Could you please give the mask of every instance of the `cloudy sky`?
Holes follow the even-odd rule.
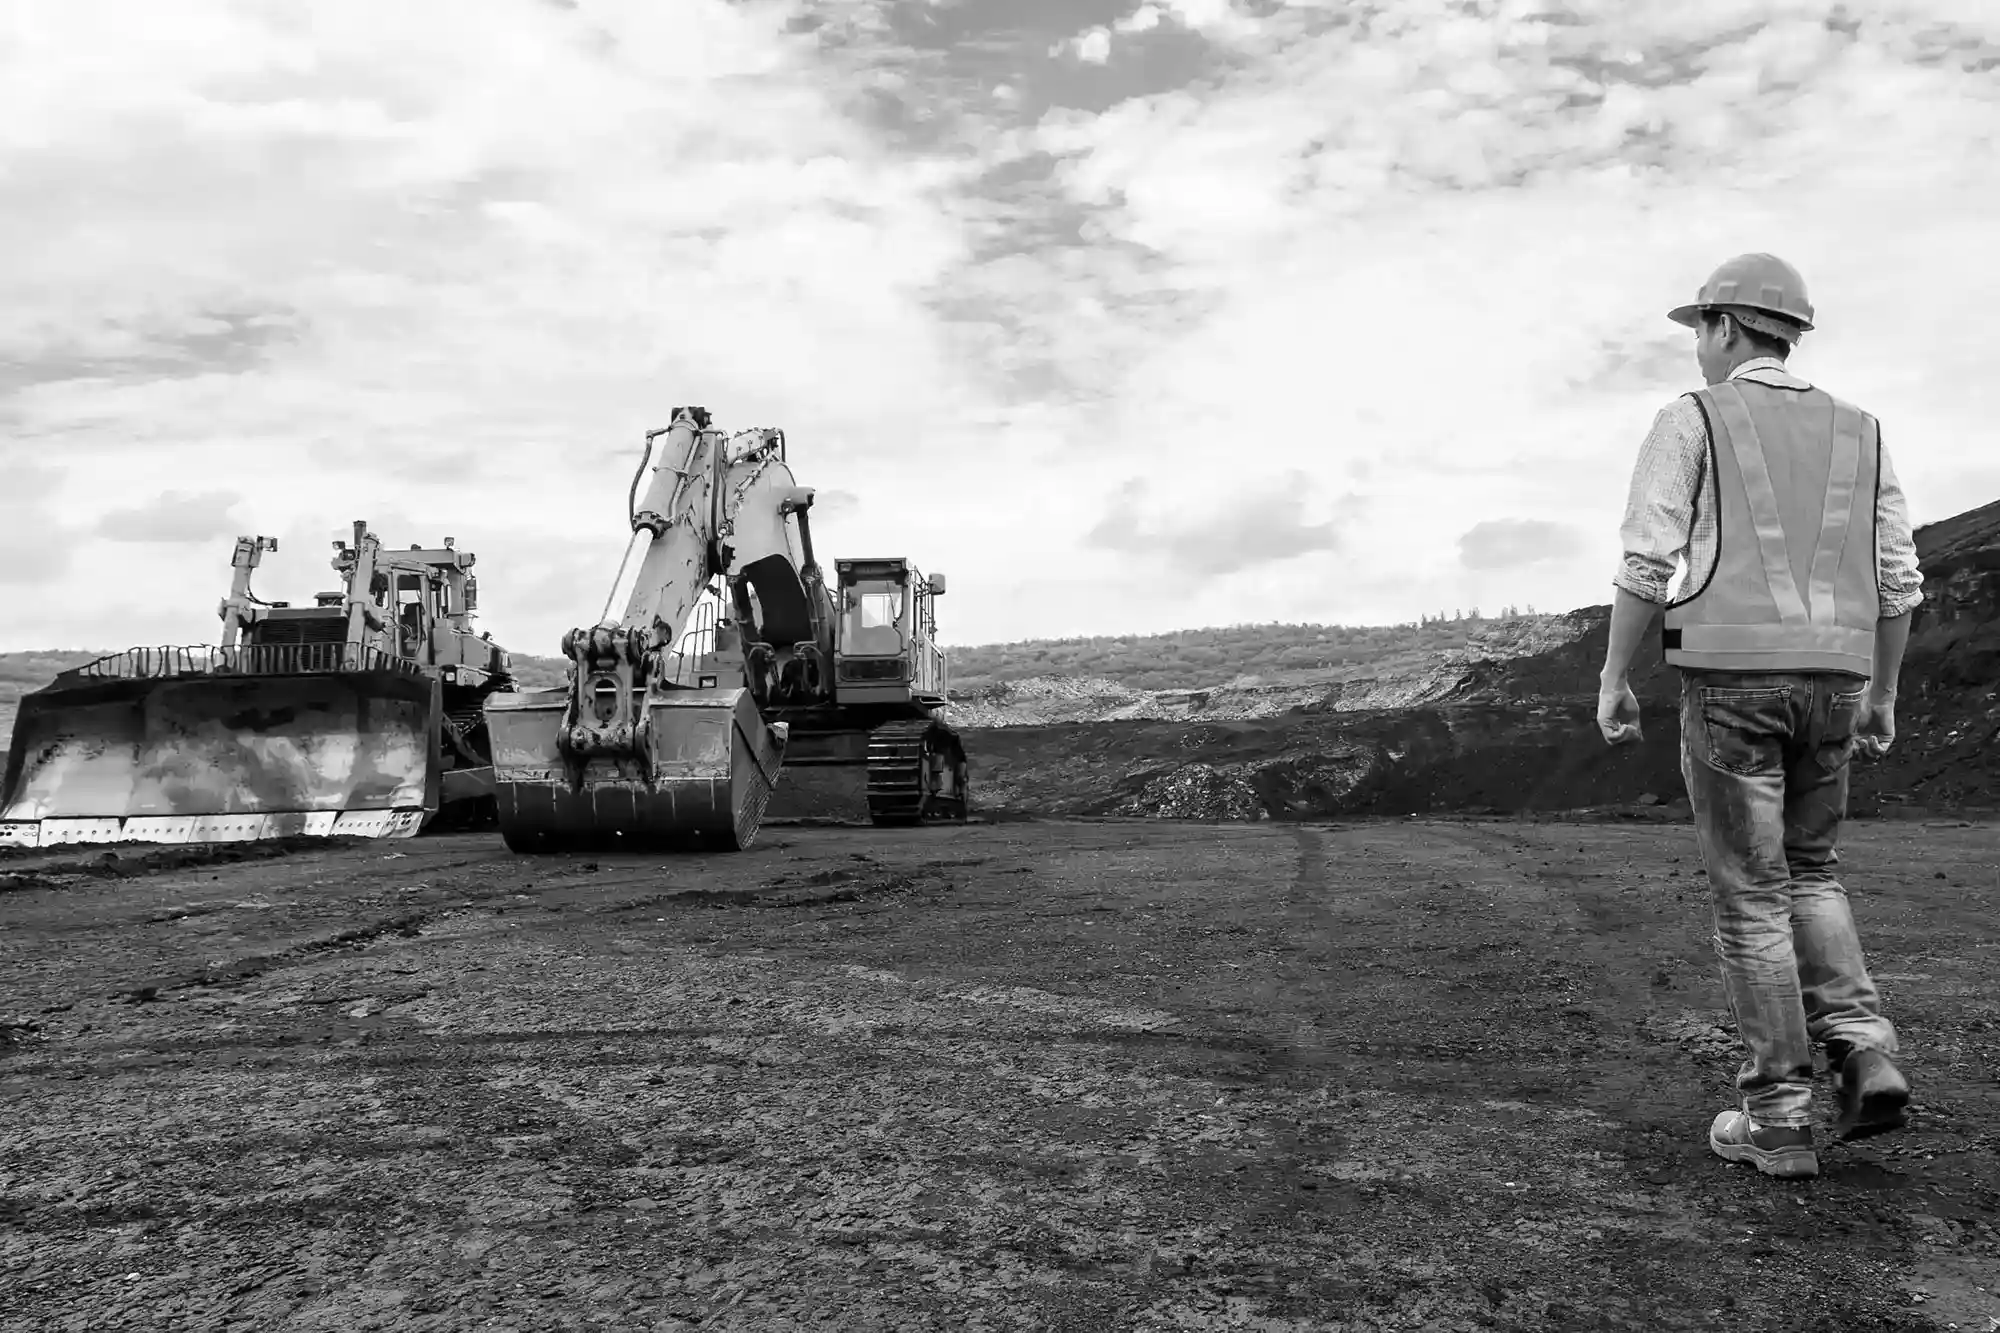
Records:
[[[1275,620],[1383,623],[1451,607],[1563,609],[1607,600],[1633,452],[1658,406],[1696,383],[1689,335],[1663,318],[1727,254],[1773,249],[1802,267],[1822,317],[1796,364],[1878,415],[1920,523],[2000,497],[1991,350],[2000,338],[2000,7],[1989,0],[1675,0],[441,0],[14,0],[0,26],[0,649],[212,641],[235,534],[277,534],[259,592],[302,599],[331,584],[328,541],[357,517],[394,545],[454,536],[481,557],[483,624],[512,649],[543,654],[598,611],[622,550],[625,492],[642,435],[682,403],[706,404],[727,427],[784,426],[801,483],[821,488],[821,554],[905,554],[953,579],[940,616],[955,643]]]

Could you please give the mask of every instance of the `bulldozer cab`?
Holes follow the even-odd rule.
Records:
[[[394,576],[395,620],[397,625],[398,655],[408,659],[429,662],[436,655],[431,652],[432,628],[438,618],[445,614],[442,582],[427,570],[398,570]]]
[[[945,691],[945,657],[936,644],[935,597],[944,593],[943,575],[925,578],[904,559],[842,560],[837,563],[838,622],[835,670],[836,696],[841,703],[942,701]]]
[[[385,627],[386,647],[401,659],[446,669],[450,681],[453,669],[486,667],[487,649],[476,643],[471,623],[477,604],[476,579],[468,572],[476,557],[456,550],[454,540],[447,537],[442,548],[427,548],[414,544],[406,551],[381,551],[370,587],[371,597]]]

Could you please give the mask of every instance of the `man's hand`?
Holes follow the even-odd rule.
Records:
[[[1614,683],[1609,682],[1601,683],[1598,699],[1597,721],[1606,742],[1613,745],[1637,743],[1642,740],[1639,704],[1628,682],[1622,680]]]
[[[1895,739],[1894,695],[1880,700],[1871,694],[1863,702],[1855,732],[1852,751],[1872,760],[1878,760],[1885,756]]]

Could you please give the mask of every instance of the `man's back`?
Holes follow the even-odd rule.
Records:
[[[1696,393],[1679,395],[1658,412],[1637,458],[1621,526],[1623,556],[1612,582],[1641,600],[1658,606],[1685,599],[1714,580],[1720,543],[1719,505],[1708,415]],[[1878,423],[1874,504],[1869,518],[1874,540],[1878,604],[1881,616],[1897,616],[1922,602],[1922,582],[1906,502]],[[1774,357],[1750,359],[1731,372],[1727,382],[1743,386],[1767,386],[1789,382],[1815,389]],[[1685,564],[1685,576],[1675,585],[1676,566]]]
[[[1909,1090],[1890,1058],[1898,1043],[1866,968],[1844,887],[1835,876],[1852,754],[1893,738],[1893,699],[1909,615],[1923,597],[1910,525],[1875,419],[1787,369],[1789,350],[1815,318],[1797,271],[1773,256],[1756,253],[1727,260],[1671,319],[1696,331],[1695,354],[1707,387],[1677,399],[1657,415],[1634,470],[1597,719],[1607,742],[1639,742],[1639,706],[1626,677],[1639,640],[1662,605],[1665,658],[1682,671],[1681,762],[1709,883],[1719,974],[1746,1056],[1736,1079],[1741,1109],[1717,1114],[1708,1135],[1714,1153],[1779,1177],[1817,1174],[1811,1114],[1814,1041],[1825,1044],[1841,1107],[1837,1127],[1847,1137],[1899,1127]],[[1682,556],[1688,577],[1674,595],[1668,588]]]
[[[1738,671],[1824,670],[1866,677],[1872,669],[1874,627],[1880,611],[1880,571],[1876,549],[1879,431],[1874,419],[1782,368],[1751,363],[1727,380],[1692,394],[1709,441],[1706,472],[1713,478],[1718,542],[1707,578],[1666,609],[1663,644],[1669,664],[1687,668]]]

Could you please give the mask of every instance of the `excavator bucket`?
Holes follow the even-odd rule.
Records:
[[[650,697],[643,711],[646,760],[634,755],[592,756],[575,771],[558,744],[570,692],[562,688],[488,696],[485,711],[492,748],[499,822],[507,845],[516,852],[547,852],[576,849],[695,849],[740,850],[752,844],[780,771],[787,729],[766,725],[746,689],[677,690]]]
[[[438,683],[377,654],[327,644],[339,669],[269,673],[238,670],[246,660],[225,650],[173,650],[178,658],[140,649],[69,672],[20,702],[0,797],[0,845],[35,846],[113,842],[186,843],[253,840],[305,835],[403,837],[415,834],[439,801],[441,696]]]

